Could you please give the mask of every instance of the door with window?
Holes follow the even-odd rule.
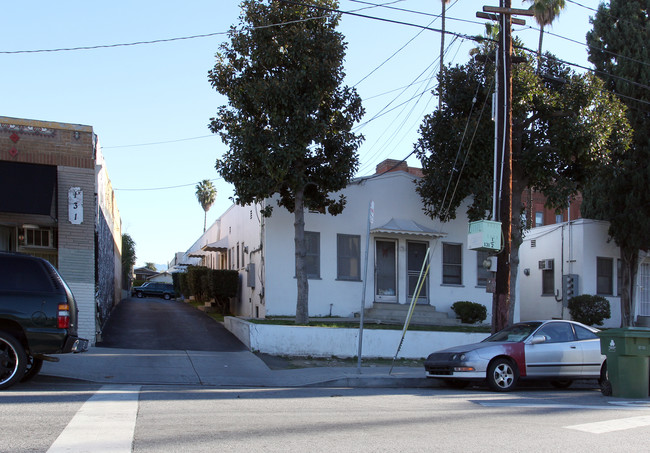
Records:
[[[415,296],[418,290],[418,284],[421,272],[426,269],[425,259],[427,251],[428,244],[424,242],[413,242],[409,241],[407,244],[407,265],[408,287],[408,296],[409,302]],[[417,303],[424,304],[428,303],[428,274],[422,276],[421,287],[418,294]]]
[[[375,300],[381,302],[397,302],[397,242],[390,240],[376,240],[375,261]]]

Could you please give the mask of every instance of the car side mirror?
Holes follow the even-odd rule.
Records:
[[[531,340],[531,344],[533,345],[543,343],[545,343],[547,340],[546,336],[542,335],[535,335]]]

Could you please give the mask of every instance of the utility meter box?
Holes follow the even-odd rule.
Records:
[[[497,251],[501,250],[501,222],[485,220],[479,220],[481,221],[470,222],[468,229],[468,249],[480,251]]]

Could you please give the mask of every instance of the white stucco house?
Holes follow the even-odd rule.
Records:
[[[450,307],[456,301],[466,300],[484,304],[488,310],[487,324],[491,318],[492,295],[485,290],[490,272],[482,265],[488,253],[469,250],[467,246],[468,224],[464,207],[459,208],[457,219],[447,223],[432,220],[423,212],[421,199],[415,190],[415,179],[420,177],[420,171],[397,161],[387,160],[378,165],[376,175],[356,179],[341,192],[348,201],[343,213],[337,216],[309,212],[305,213],[305,227],[308,246],[309,300],[310,317],[329,316],[354,317],[361,311],[366,249],[368,240],[368,266],[365,289],[365,310],[382,307],[387,314],[393,308],[407,307],[413,298],[426,253],[429,248],[430,271],[417,300],[418,308],[425,309],[421,316],[441,316],[455,322],[455,315]],[[264,218],[260,213],[261,205],[231,206],[182,256],[176,255],[174,265],[200,264],[216,269],[234,269],[240,272],[240,292],[237,302],[231,307],[234,314],[257,318],[269,316],[294,316],[296,308],[296,287],[294,253],[294,215],[276,204],[276,199],[267,199],[264,204],[274,206],[272,217]],[[367,237],[370,202],[374,202],[374,219]]]
[[[612,317],[604,322],[605,327],[620,327],[620,252],[614,241],[609,239],[608,232],[609,222],[586,219],[579,219],[570,222],[566,222],[534,228],[527,232],[520,249],[519,284],[521,320],[560,318],[569,319],[567,304],[566,283],[568,276],[572,277],[575,295],[583,294],[600,295],[609,299]],[[650,255],[640,251],[633,316],[635,320],[641,324],[646,324],[650,316]]]

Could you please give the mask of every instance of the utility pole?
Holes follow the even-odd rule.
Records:
[[[497,255],[497,269],[492,308],[492,331],[496,332],[508,326],[508,317],[511,300],[511,266],[512,210],[512,75],[512,39],[511,28],[513,20],[511,16],[517,14],[533,16],[529,10],[511,9],[511,0],[500,0],[500,7],[483,7],[483,12],[499,14],[500,30],[497,52],[497,76],[498,80],[497,101],[498,108],[497,123],[497,151],[496,155],[497,163],[497,173],[496,177],[498,190],[497,208],[498,218],[502,225],[503,243],[503,250]]]

